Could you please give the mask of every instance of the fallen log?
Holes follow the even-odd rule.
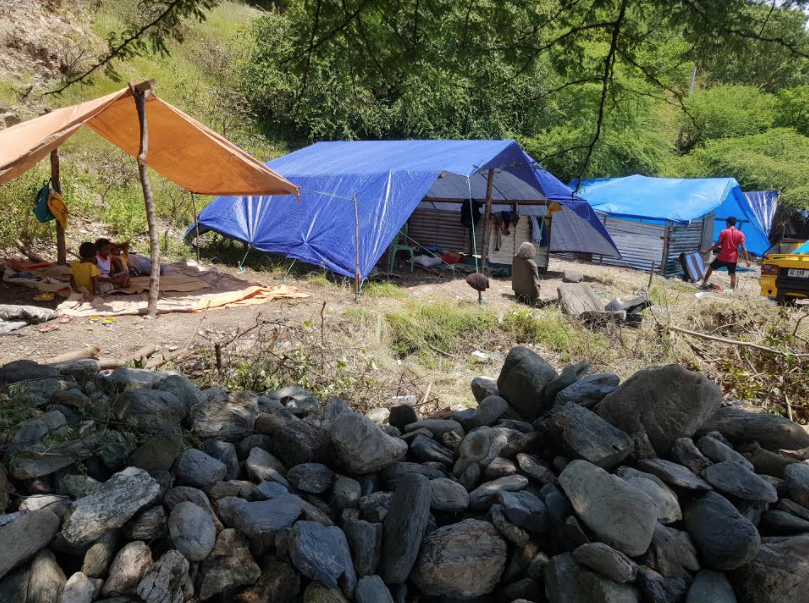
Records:
[[[131,355],[125,358],[115,358],[99,359],[101,370],[114,369],[123,366],[129,362],[150,358],[155,353],[157,348],[155,344],[148,344],[139,349]]]
[[[52,357],[44,362],[47,364],[53,364],[84,359],[97,359],[101,350],[97,346],[83,350],[68,352]]]

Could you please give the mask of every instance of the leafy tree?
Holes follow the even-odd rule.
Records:
[[[753,87],[738,85],[722,85],[704,90],[697,91],[685,103],[688,113],[681,118],[682,135],[678,146],[685,152],[712,139],[737,137],[760,133],[772,127],[776,116],[776,98],[772,95],[764,93]]]
[[[809,136],[809,85],[805,85],[781,91],[778,97],[778,103],[776,121],[776,125],[793,128],[805,136]]]
[[[670,161],[664,171],[666,175],[681,177],[735,177],[745,190],[775,189],[781,191],[780,202],[796,208],[809,208],[809,138],[789,128],[774,128],[763,133],[733,138],[725,138],[708,141],[703,148],[696,149],[689,155]]]

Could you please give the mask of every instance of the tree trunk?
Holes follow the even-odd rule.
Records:
[[[149,234],[152,266],[151,270],[149,294],[147,313],[149,317],[155,318],[157,314],[157,307],[159,291],[160,264],[161,256],[158,231],[157,227],[153,195],[147,165],[148,143],[148,130],[145,106],[150,89],[139,90],[130,83],[130,88],[133,93],[140,123],[140,140],[139,153],[137,157],[138,168],[144,196]]]
[[[65,232],[60,223],[59,220],[55,220],[57,251],[57,265],[64,265],[67,263],[66,252]],[[60,167],[58,149],[54,149],[50,154],[51,170],[51,176],[52,186],[55,191],[61,194]]]
[[[492,196],[495,173],[495,169],[489,169],[487,177],[487,187],[485,203],[484,217],[483,248],[481,256],[481,267],[484,274],[489,274],[488,259],[489,261],[489,250],[491,234],[491,223],[490,221],[492,205]]]

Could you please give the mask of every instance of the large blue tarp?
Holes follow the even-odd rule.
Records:
[[[547,198],[532,162],[515,141],[443,140],[439,141],[366,141],[318,143],[271,161],[266,164],[300,187],[300,201],[293,196],[247,197],[218,197],[201,212],[199,222],[201,227],[250,244],[260,251],[278,253],[350,276],[356,274],[355,199],[359,226],[359,273],[366,277],[419,203],[429,192],[431,197],[453,199],[483,198],[486,194],[486,174],[491,167],[496,170],[493,200],[543,200]],[[561,204],[569,207],[584,219],[594,220],[593,228],[602,230],[613,250],[614,246],[590,207],[579,199],[557,199]],[[572,193],[560,182],[548,180],[555,196],[563,197]]]
[[[714,241],[725,227],[724,219],[733,215],[739,222],[738,226],[746,236],[746,247],[750,252],[761,255],[770,247],[768,232],[735,179],[731,178],[683,179],[649,177],[637,175],[627,177],[583,180],[578,192],[588,200],[595,211],[616,217],[647,221],[666,221],[685,223],[699,219],[715,211]],[[575,181],[569,185],[575,187]]]

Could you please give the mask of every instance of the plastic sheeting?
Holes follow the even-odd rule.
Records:
[[[579,191],[587,199],[594,210],[614,217],[645,221],[667,221],[685,223],[699,219],[715,211],[715,224],[714,241],[725,227],[724,219],[732,215],[739,220],[738,226],[746,236],[746,246],[749,251],[761,255],[769,246],[768,233],[736,180],[732,178],[685,179],[655,178],[638,175],[628,177],[584,180]],[[576,181],[569,183],[574,186]]]
[[[765,191],[750,191],[744,193],[750,207],[757,218],[763,232],[770,234],[772,228],[772,224],[778,204],[779,192],[772,190]]]
[[[354,199],[356,198],[359,227],[359,273],[363,278],[368,275],[397,233],[424,197],[454,199],[485,198],[488,169],[495,169],[493,200],[546,200],[533,162],[514,141],[445,140],[440,141],[367,141],[318,143],[271,161],[267,165],[300,187],[300,203],[291,195],[263,197],[218,197],[201,212],[199,222],[202,230],[210,230],[250,244],[259,251],[277,253],[354,277],[356,257]],[[558,200],[586,217],[587,212],[577,199]],[[593,213],[593,231],[597,233],[600,223]],[[460,211],[458,203],[449,205]]]

